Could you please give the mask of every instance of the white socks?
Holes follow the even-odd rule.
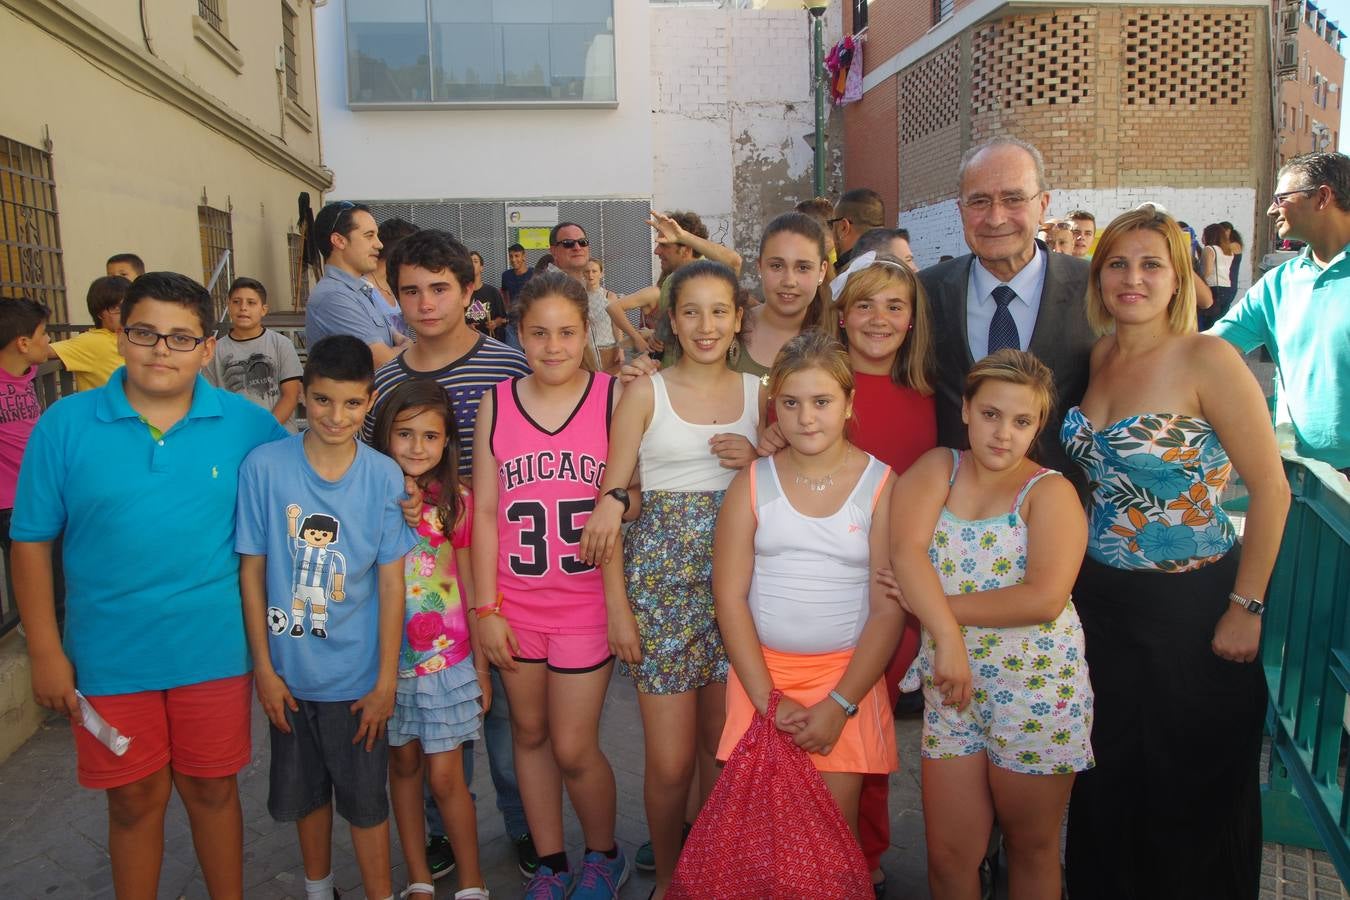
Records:
[[[310,880],[307,876],[305,880],[306,900],[332,900],[334,894],[333,876],[331,872],[321,880]]]

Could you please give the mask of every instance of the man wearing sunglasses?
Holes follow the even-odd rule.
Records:
[[[561,222],[553,227],[550,232],[550,253],[553,257],[555,266],[578,281],[584,284],[584,269],[591,258],[590,245],[585,231],[581,226],[571,222]]]
[[[1280,170],[1276,190],[1266,214],[1273,216],[1279,239],[1305,241],[1303,252],[1268,272],[1211,330],[1245,353],[1263,344],[1276,362],[1278,396],[1294,429],[1299,454],[1322,460],[1350,475],[1350,360],[1350,193],[1350,157],[1340,153],[1311,153],[1295,157]]]

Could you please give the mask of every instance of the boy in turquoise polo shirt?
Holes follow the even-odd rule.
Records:
[[[186,805],[206,888],[213,897],[242,896],[242,817],[235,774],[250,760],[251,667],[242,619],[238,558],[233,551],[237,475],[243,458],[257,446],[288,434],[266,410],[209,384],[200,372],[214,351],[212,298],[201,285],[184,275],[152,271],[135,280],[123,301],[118,347],[126,362],[103,387],[64,398],[38,420],[21,466],[12,524],[14,582],[31,656],[33,693],[40,704],[72,717],[81,785],[107,791],[112,876],[117,896],[154,896],[163,854],[164,815],[172,784]],[[100,716],[132,741],[120,756],[104,746],[81,723],[77,689]],[[64,639],[58,635],[52,579],[52,543],[61,536],[67,597]]]

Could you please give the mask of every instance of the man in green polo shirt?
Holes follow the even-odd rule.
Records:
[[[1350,157],[1340,153],[1312,153],[1295,157],[1280,170],[1275,193],[1267,213],[1273,217],[1280,238],[1306,242],[1303,252],[1267,273],[1211,330],[1245,352],[1264,344],[1277,366],[1277,396],[1288,411],[1300,454],[1323,461],[1344,472],[1350,469],[1350,260],[1346,253],[1350,240]]]

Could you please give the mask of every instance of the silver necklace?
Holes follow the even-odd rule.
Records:
[[[818,493],[823,492],[829,487],[833,486],[833,476],[841,471],[848,463],[851,453],[851,448],[848,448],[840,465],[832,472],[818,478],[805,475],[799,468],[794,477],[794,485],[805,485],[810,491]]]

